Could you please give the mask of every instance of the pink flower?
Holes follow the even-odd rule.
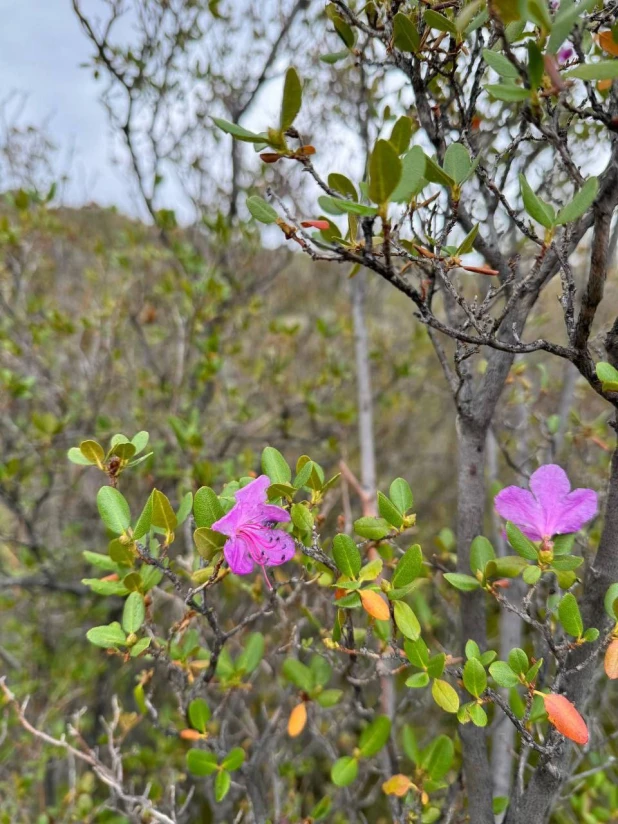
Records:
[[[285,532],[275,528],[276,523],[290,522],[290,514],[282,508],[267,503],[266,489],[272,484],[267,475],[262,475],[235,493],[236,503],[229,512],[212,525],[212,529],[229,537],[224,547],[224,556],[232,572],[239,575],[251,573],[255,563],[262,567],[280,565],[291,559],[295,552],[295,545],[292,536]],[[266,582],[270,585],[265,573]]]
[[[541,467],[532,474],[529,484],[531,492],[516,486],[510,486],[502,490],[495,498],[496,509],[501,516],[514,524],[529,538],[536,541],[550,540],[555,534],[567,534],[579,531],[583,525],[592,519],[597,513],[598,508],[597,495],[593,490],[582,488],[571,491],[569,479],[561,467],[553,464],[548,464]]]
[[[568,46],[564,46],[559,49],[557,56],[559,64],[563,64],[573,57],[574,53],[573,47]]]

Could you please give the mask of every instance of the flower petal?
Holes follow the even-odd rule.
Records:
[[[245,513],[240,505],[235,504],[231,510],[211,525],[212,529],[225,535],[232,536],[236,533],[239,528],[246,519]]]
[[[226,542],[223,550],[225,558],[232,572],[239,575],[243,575],[252,572],[254,565],[247,546],[242,538],[232,538]]]
[[[267,475],[262,475],[257,478],[238,490],[235,494],[236,501],[244,507],[249,507],[254,508],[266,502],[266,491],[271,484],[270,480]]]
[[[548,464],[540,467],[531,476],[529,485],[543,512],[543,522],[539,524],[542,537],[550,537],[556,533],[562,507],[563,499],[569,494],[571,487],[568,477],[565,472],[560,466],[553,464]]]
[[[495,498],[495,507],[500,516],[513,523],[531,540],[540,540],[543,536],[541,530],[544,523],[543,512],[538,502],[529,491],[516,486],[509,486],[502,490]]]
[[[266,566],[278,566],[290,560],[294,557],[296,550],[295,542],[291,535],[281,530],[270,530],[273,534],[274,539],[272,544],[272,548],[267,549],[268,560],[266,562]]]
[[[265,504],[259,507],[259,517],[262,522],[266,521],[267,522],[282,523],[289,522],[291,519],[290,513],[281,507],[275,505]]]
[[[579,488],[567,495],[561,503],[560,512],[552,534],[565,534],[577,532],[598,513],[598,501],[597,494],[591,489]]]

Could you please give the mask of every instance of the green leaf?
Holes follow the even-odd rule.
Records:
[[[401,513],[405,514],[413,507],[414,501],[411,489],[407,481],[402,478],[396,478],[391,484],[389,490],[389,497],[393,503]]]
[[[492,573],[492,577],[509,577],[507,578],[517,577],[528,565],[527,560],[517,555],[515,556],[503,556],[496,559],[494,563],[496,567]]]
[[[152,523],[152,515],[153,493],[151,493],[135,525],[133,532],[133,537],[136,541],[139,540],[143,537],[150,531]]]
[[[147,649],[150,645],[151,639],[147,637],[138,640],[131,648],[130,653],[131,657],[137,657]]]
[[[441,781],[451,768],[454,757],[454,745],[452,740],[445,735],[439,735],[423,750],[421,758],[421,768],[427,772],[433,781]]]
[[[209,775],[217,771],[218,767],[216,754],[193,748],[188,751],[186,758],[187,766],[190,772],[198,776],[204,776]]]
[[[283,456],[278,450],[273,447],[267,447],[262,451],[261,462],[263,471],[269,478],[272,483],[283,484],[287,484],[291,483],[292,475],[291,469]]]
[[[116,595],[123,596],[128,594],[128,590],[122,581],[106,581],[95,578],[84,578],[80,582],[88,587],[96,594],[104,596]]]
[[[564,78],[575,78],[588,81],[611,80],[618,78],[618,60],[606,60],[598,62],[580,65],[566,72]]]
[[[598,362],[595,368],[596,374],[602,385],[603,391],[618,391],[618,370],[608,363],[604,362]]]
[[[408,150],[412,134],[413,123],[410,117],[406,116],[400,116],[394,125],[389,140],[399,155],[402,154]]]
[[[541,577],[542,573],[541,569],[537,566],[528,566],[524,571],[522,577],[525,583],[531,586],[535,585]]]
[[[472,572],[480,571],[484,572],[486,564],[490,561],[496,558],[494,550],[488,539],[483,536],[478,536],[471,542],[470,555],[470,565]]]
[[[472,703],[469,708],[469,712],[470,718],[475,725],[479,727],[485,727],[488,722],[488,718],[486,713],[482,706],[476,703]]]
[[[124,604],[122,619],[122,627],[126,633],[134,633],[138,631],[144,622],[145,616],[145,607],[143,597],[141,593],[135,591],[130,593]]]
[[[391,728],[391,720],[386,716],[383,715],[378,717],[365,728],[362,733],[359,740],[359,746],[362,756],[366,758],[374,757],[385,745],[389,739]]]
[[[421,626],[415,614],[409,605],[405,601],[397,600],[393,604],[395,623],[404,636],[415,642],[419,637],[421,632]]]
[[[381,205],[387,203],[391,195],[395,190],[402,174],[402,165],[397,152],[387,140],[379,139],[376,143],[369,160],[369,173],[370,179],[368,192],[370,198],[373,202]]]
[[[517,553],[517,554],[526,559],[536,561],[538,560],[538,552],[533,542],[528,539],[512,522],[506,522],[506,532],[509,543]]]
[[[235,138],[244,142],[256,143],[260,144],[266,141],[265,135],[260,135],[253,133],[234,123],[218,118],[212,118],[215,125],[223,131],[231,135]]]
[[[291,517],[293,525],[303,534],[311,533],[313,528],[314,522],[313,516],[307,507],[301,503],[293,503],[291,509]]]
[[[200,527],[194,531],[194,540],[198,554],[206,560],[211,560],[217,552],[222,549],[227,540],[226,536],[222,534],[205,527]]]
[[[490,96],[498,100],[505,102],[520,102],[530,98],[530,90],[522,87],[510,84],[490,84],[484,87]]]
[[[556,535],[553,541],[553,552],[555,556],[567,555],[571,553],[574,547],[576,535],[576,533],[569,533],[571,534]]]
[[[519,679],[517,675],[506,662],[496,661],[489,666],[489,670],[490,674],[498,685],[505,688],[510,688],[515,686],[520,683]]]
[[[561,600],[558,609],[558,616],[563,627],[566,632],[578,639],[582,636],[584,627],[579,608],[575,596],[571,593],[567,593]]]
[[[519,77],[519,73],[516,67],[512,64],[508,58],[500,53],[484,48],[482,52],[484,60],[490,68],[503,77],[511,78],[515,78]]]
[[[168,533],[172,533],[175,529],[177,525],[177,518],[168,499],[163,493],[155,488],[152,493],[152,509],[151,522],[152,526],[163,529]]]
[[[514,648],[509,652],[508,659],[508,665],[517,675],[524,674],[529,669],[529,660],[525,651],[520,648]]]
[[[582,557],[572,556],[560,556],[554,558],[551,565],[553,569],[561,571],[568,571],[576,569],[583,564],[584,560]]]
[[[351,756],[345,756],[340,758],[332,765],[331,772],[331,779],[334,784],[339,787],[344,787],[349,785],[356,779],[358,772],[358,760]]]
[[[194,519],[197,527],[205,527],[209,528],[218,520],[224,516],[225,512],[215,492],[210,487],[202,487],[196,492],[193,504]]]
[[[214,782],[215,798],[216,802],[221,802],[225,797],[229,791],[231,784],[231,778],[230,773],[225,770],[221,770],[217,775]]]
[[[362,216],[373,216],[377,214],[377,208],[346,200],[341,200],[329,197],[321,197],[318,201],[324,210],[331,214],[339,214],[344,213]],[[328,206],[334,211],[329,211]]]
[[[192,492],[187,492],[183,497],[181,501],[176,515],[178,524],[182,524],[184,522],[191,512],[192,507],[193,503],[193,496]]]
[[[413,674],[406,680],[405,685],[411,688],[422,688],[426,687],[429,683],[430,678],[428,672],[419,672]]]
[[[480,582],[475,578],[466,574],[454,573],[445,573],[444,577],[452,586],[461,591],[468,592],[478,589],[480,586]]]
[[[135,448],[135,454],[142,452],[147,445],[149,441],[149,432],[142,430],[135,435],[131,440],[131,442]]]
[[[343,695],[343,691],[339,689],[329,689],[321,692],[316,699],[322,708],[330,708],[338,703]]]
[[[193,728],[204,734],[206,731],[206,727],[211,715],[210,709],[205,700],[201,698],[197,698],[190,702],[188,709],[188,714],[189,722]]]
[[[335,562],[338,568],[342,574],[350,578],[355,579],[359,573],[362,565],[360,553],[356,544],[348,535],[340,534],[335,536],[332,549]]]
[[[565,3],[562,3],[552,23],[550,36],[546,48],[546,52],[553,55],[557,54],[558,50],[564,41],[569,35],[580,17],[584,12],[589,11],[597,4],[598,0],[581,0],[577,5]]]
[[[247,198],[246,203],[248,210],[253,217],[260,222],[266,224],[275,224],[278,218],[278,215],[274,208],[261,197],[255,195]]]
[[[448,682],[438,679],[434,679],[432,686],[432,695],[436,704],[449,713],[456,714],[459,708],[459,698],[456,691]]]
[[[466,254],[472,251],[474,247],[474,241],[475,241],[479,231],[479,224],[475,224],[475,225],[472,229],[466,236],[462,242],[457,249],[456,253],[456,257]]]
[[[431,678],[438,678],[442,675],[445,666],[446,656],[443,652],[433,656],[432,655],[427,664],[427,671]]]
[[[108,625],[99,626],[91,628],[86,634],[87,639],[95,645],[104,648],[112,648],[118,646],[124,646],[126,643],[126,637],[125,633],[118,622],[114,622]]]
[[[393,43],[395,47],[402,52],[413,53],[417,51],[420,45],[420,36],[414,24],[409,17],[401,12],[398,12],[393,19]]]
[[[282,668],[282,673],[284,677],[300,689],[310,693],[314,688],[313,674],[309,668],[296,659],[289,658],[284,661]]]
[[[581,217],[593,203],[596,197],[598,190],[598,179],[595,177],[590,177],[584,184],[578,193],[574,196],[573,200],[559,211],[555,223],[560,225],[575,221]]]
[[[328,796],[324,796],[312,809],[309,817],[312,822],[316,822],[322,820],[329,814],[332,806],[332,801]]]
[[[251,634],[245,643],[243,650],[237,658],[235,667],[237,672],[241,672],[246,675],[251,673],[257,668],[263,657],[265,646],[265,639],[261,632],[256,632]]]
[[[286,73],[284,85],[280,121],[280,129],[284,132],[292,125],[301,107],[302,101],[302,85],[299,76],[294,68],[290,67]]]
[[[389,523],[389,524],[398,529],[403,526],[403,515],[393,503],[393,502],[382,493],[378,491],[377,495],[378,509],[379,515]]]
[[[553,208],[536,195],[521,173],[519,177],[520,186],[525,210],[532,218],[546,228],[553,228],[555,221],[555,216]]]
[[[481,654],[480,649],[477,643],[471,639],[466,642],[465,647],[465,655],[468,660],[472,659],[481,660]]]
[[[453,186],[455,182],[450,176],[443,171],[433,159],[425,155],[425,169],[424,174],[428,181],[449,187],[449,188]]]
[[[618,583],[612,583],[608,589],[604,598],[604,606],[606,613],[612,620],[616,620],[618,617],[618,604],[616,604],[618,597]]]
[[[67,455],[68,459],[73,463],[80,466],[91,466],[92,462],[83,455],[79,448],[73,447],[68,450]]]
[[[472,658],[466,662],[463,671],[463,680],[466,690],[476,698],[480,697],[487,687],[487,677],[484,667],[478,659]]]
[[[383,566],[383,562],[381,558],[376,558],[361,567],[358,577],[358,582],[375,580],[381,573]]]
[[[413,728],[409,724],[405,724],[402,733],[402,742],[404,751],[407,757],[417,766],[421,766],[422,754],[417,742]]]
[[[110,486],[105,486],[100,488],[97,494],[97,505],[100,516],[106,527],[113,533],[118,535],[124,533],[130,525],[131,519],[129,505],[121,493],[116,489]]]
[[[117,564],[110,556],[99,553],[84,551],[81,553],[86,561],[97,568],[107,571],[117,571]]]
[[[410,663],[419,668],[424,669],[427,665],[429,661],[429,654],[427,646],[422,638],[419,638],[416,642],[404,641],[404,649]]]
[[[105,456],[103,448],[95,440],[87,440],[80,443],[79,450],[88,463],[102,466]]]
[[[386,537],[390,531],[390,526],[384,519],[370,516],[364,516],[354,522],[354,528],[356,533],[362,537],[373,541],[377,541]]]
[[[465,146],[460,143],[453,143],[447,149],[445,153],[443,165],[444,170],[458,185],[464,182],[468,177],[472,168],[472,164],[469,153]]]
[[[441,31],[457,35],[457,29],[454,23],[449,19],[443,15],[433,10],[427,10],[424,14],[425,23],[431,28]]]
[[[229,771],[234,771],[240,768],[244,762],[246,755],[244,749],[240,747],[236,747],[229,751],[228,753],[221,763],[222,768]]]
[[[358,194],[354,185],[347,177],[339,173],[330,173],[327,180],[329,187],[334,190],[357,202],[358,199]]]
[[[528,52],[528,75],[530,87],[535,90],[541,85],[545,70],[544,59],[542,54],[539,48],[534,41],[529,40],[527,44]]]
[[[423,557],[420,545],[416,544],[408,549],[399,559],[391,580],[392,586],[396,588],[402,588],[406,586],[416,579],[420,574],[422,570]]]
[[[392,194],[390,200],[397,203],[406,203],[421,190],[426,182],[424,178],[426,165],[426,156],[420,146],[415,146],[403,157],[402,164],[402,171],[400,181]]]

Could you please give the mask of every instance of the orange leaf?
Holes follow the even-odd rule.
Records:
[[[584,720],[575,707],[565,696],[552,693],[543,695],[546,710],[549,720],[562,735],[579,744],[586,744],[589,739],[588,729]]]
[[[597,83],[597,89],[601,92],[609,90],[612,87],[613,81],[612,79],[606,79],[604,80],[599,80]]]
[[[398,797],[403,797],[408,792],[410,788],[414,786],[408,777],[402,774],[397,774],[382,784],[382,789],[385,794],[390,795],[394,795]]]
[[[305,703],[303,702],[295,706],[290,715],[288,723],[288,733],[290,737],[296,737],[301,734],[306,724],[307,718],[307,712]]]
[[[470,272],[477,273],[489,276],[495,276],[499,274],[499,271],[483,266],[476,267],[474,266],[462,266],[463,269]]]
[[[614,639],[610,644],[606,651],[604,662],[604,669],[609,679],[613,680],[618,679],[618,639]]]
[[[197,730],[187,728],[180,731],[179,735],[181,739],[192,741],[196,741],[201,740],[205,736]]]
[[[118,581],[120,576],[116,573],[111,573],[110,575],[102,577],[100,580],[103,581]]]
[[[309,220],[301,222],[301,226],[305,228],[311,227],[320,230],[327,230],[331,227],[327,220]]]
[[[612,55],[618,57],[618,43],[614,39],[611,30],[607,30],[598,33],[598,43],[603,50]]]
[[[363,607],[367,613],[378,620],[389,620],[390,616],[388,605],[380,595],[376,591],[367,589],[359,591]]]
[[[310,145],[305,145],[307,146],[303,146],[296,150],[297,155],[307,156],[315,154],[316,150],[314,146]]]

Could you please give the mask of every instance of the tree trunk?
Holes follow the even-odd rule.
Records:
[[[458,480],[457,561],[458,572],[470,575],[470,544],[475,537],[483,533],[486,490],[485,485],[485,448],[486,430],[470,419],[459,415],[457,423],[459,462]],[[470,820],[477,824],[494,824],[492,805],[493,788],[487,749],[486,730],[467,723],[459,728],[462,744],[465,785]],[[463,641],[474,639],[482,649],[486,648],[485,592],[481,591],[468,593],[460,592],[462,634]]]

